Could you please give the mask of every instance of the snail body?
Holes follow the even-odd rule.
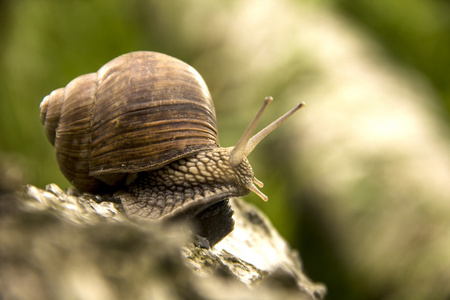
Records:
[[[175,215],[179,213],[191,215],[218,201],[239,195],[247,195],[250,191],[248,186],[253,184],[253,172],[247,159],[235,168],[230,167],[229,156],[232,148],[217,148],[209,150],[202,150],[191,156],[177,160],[157,170],[138,174],[135,180],[125,189],[114,194],[120,198],[125,208],[129,214],[148,219],[157,219],[162,217]]]
[[[63,174],[79,191],[100,194],[108,193],[119,199],[129,215],[151,220],[166,219],[180,214],[194,215],[208,207],[234,196],[243,196],[252,191],[267,200],[254,184],[262,187],[262,183],[257,180],[246,157],[260,141],[304,104],[300,104],[252,137],[251,136],[266,106],[273,100],[268,96],[262,107],[235,147],[220,148],[218,137],[214,105],[207,87],[201,76],[194,68],[175,58],[156,52],[140,51],[122,55],[107,63],[96,72],[77,77],[65,87],[56,90],[44,98],[41,104],[41,118],[48,139],[54,145],[58,164]]]

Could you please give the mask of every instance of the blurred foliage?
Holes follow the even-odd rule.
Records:
[[[396,1],[384,0],[379,1],[363,0],[336,0],[337,8],[351,18],[364,29],[370,32],[391,55],[393,60],[404,65],[417,72],[421,72],[430,80],[442,101],[443,108],[443,114],[450,118],[450,74],[449,70],[450,62],[450,2],[446,0],[400,0]]]
[[[182,1],[167,2],[154,0],[63,0],[2,0],[0,5],[0,155],[3,160],[16,161],[24,170],[23,182],[42,187],[53,181],[64,188],[70,186],[58,170],[52,147],[46,139],[39,118],[39,104],[43,97],[81,74],[93,72],[109,60],[123,53],[138,50],[160,51],[176,57],[192,65],[201,73],[215,98],[221,144],[227,147],[234,144],[266,95],[281,96],[296,92],[288,89],[294,85],[300,89],[308,85],[307,77],[316,78],[317,67],[306,57],[299,55],[281,60],[276,65],[280,71],[275,74],[262,72],[257,79],[249,76],[252,63],[271,58],[252,57],[253,54],[224,43],[221,27],[211,26],[212,20],[224,18],[219,7],[232,5],[233,1],[197,1],[197,6],[190,6]],[[439,112],[450,121],[450,4],[445,0],[416,0],[382,1],[361,0],[311,1],[291,0],[294,4],[308,2],[322,9],[336,12],[390,54],[391,61],[421,75],[433,85]],[[315,280],[325,281],[334,297],[345,295],[342,299],[375,299],[383,296],[375,292],[370,293],[370,278],[362,278],[349,269],[341,253],[334,251],[338,242],[320,219],[321,215],[317,207],[307,207],[319,195],[306,193],[292,195],[290,188],[304,178],[293,178],[295,166],[288,161],[294,150],[279,142],[287,137],[287,133],[280,131],[277,138],[271,137],[252,154],[251,161],[258,178],[265,182],[264,192],[272,198],[280,200],[263,207],[273,222],[295,247],[299,247],[307,262],[307,272]],[[286,105],[274,105],[273,111],[262,120],[265,124],[286,110]],[[293,207],[293,201],[280,201],[288,197],[306,199],[301,209]],[[247,65],[237,65],[242,61],[235,57],[243,55],[254,60]],[[258,39],[258,32],[242,32],[243,37]],[[238,26],[232,19],[221,22],[227,26]],[[277,15],[271,22],[281,22],[283,18]],[[242,86],[255,86],[247,90]],[[258,197],[250,195],[250,201]],[[208,10],[215,14],[204,14]],[[283,52],[283,44],[278,52]]]

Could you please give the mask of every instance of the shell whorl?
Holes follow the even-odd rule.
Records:
[[[60,111],[62,107],[62,102],[64,98],[64,88],[61,88],[54,91],[49,95],[44,98],[40,105],[40,117],[41,121],[44,125],[46,135],[51,144],[54,145],[55,141],[56,134],[56,130],[60,117]]]
[[[170,162],[189,155],[198,151],[218,147],[217,128],[213,103],[206,85],[200,75],[192,67],[177,59],[160,53],[150,52],[133,52],[118,57],[107,63],[96,73],[83,75],[73,80],[65,87],[53,92],[41,102],[41,119],[44,124],[48,139],[54,144],[58,163],[63,174],[81,191],[94,192],[101,192],[105,185],[119,185],[129,174],[158,168]]]

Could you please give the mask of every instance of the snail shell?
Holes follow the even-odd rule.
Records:
[[[220,214],[225,219],[231,220],[231,214],[226,202],[229,197],[245,195],[252,191],[267,200],[254,184],[262,188],[262,183],[254,177],[253,171],[246,157],[260,141],[291,115],[305,104],[300,104],[252,137],[253,132],[263,112],[273,98],[266,97],[264,104],[235,147],[220,148],[218,138],[214,106],[207,86],[197,71],[182,61],[161,53],[149,52],[132,52],[118,57],[101,67],[98,72],[84,75],[74,79],[64,88],[57,89],[43,99],[41,106],[41,118],[48,139],[54,145],[58,164],[62,172],[79,191],[102,194],[109,193],[122,202],[125,211],[130,215],[152,220],[171,218],[182,215],[190,215],[202,220],[204,230],[211,233],[210,225],[215,223],[213,216]],[[228,222],[219,236],[212,237],[211,241],[216,242],[233,229],[232,222]]]
[[[109,186],[122,186],[128,174],[160,168],[168,163],[202,150],[219,147],[214,106],[208,88],[200,75],[194,68],[179,60],[161,53],[151,52],[133,52],[118,57],[101,67],[98,72],[80,76],[71,81],[65,88],[60,88],[44,98],[41,104],[41,118],[48,139],[54,145],[58,164],[62,172],[76,188],[84,192],[101,193],[110,190]]]

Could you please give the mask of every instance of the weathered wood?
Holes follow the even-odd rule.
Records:
[[[313,299],[323,299],[326,287],[312,282],[304,275],[298,253],[290,247],[259,210],[240,199],[231,199],[230,203],[234,212],[235,230],[211,249],[202,246],[201,239],[194,236],[186,223],[161,224],[137,223],[123,214],[121,204],[105,201],[98,196],[79,194],[73,190],[63,191],[52,183],[43,190],[28,185],[24,193],[1,197],[2,209],[0,224],[0,280],[1,284],[0,298],[5,299]]]

